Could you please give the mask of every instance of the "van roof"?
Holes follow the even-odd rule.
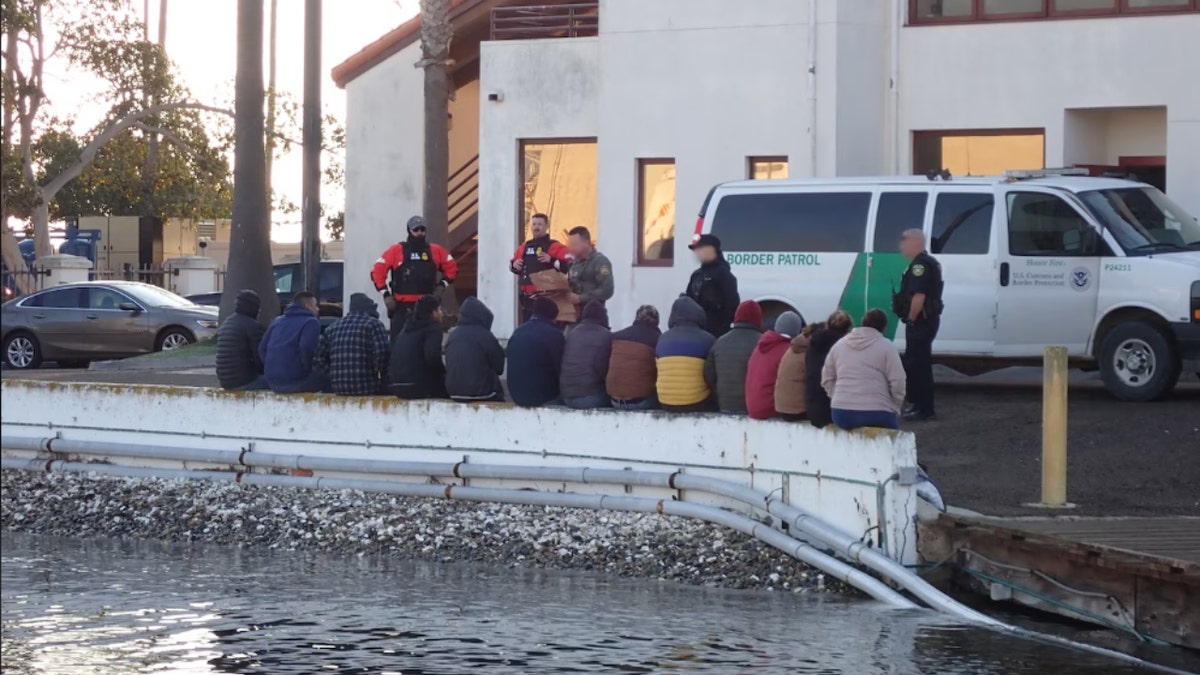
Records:
[[[894,185],[995,185],[1009,182],[1023,184],[1058,188],[1074,192],[1135,187],[1148,187],[1143,183],[1117,178],[1074,176],[1051,176],[1042,178],[1014,179],[1003,176],[975,176],[955,177],[948,181],[930,181],[926,176],[883,176],[879,177],[854,177],[738,180],[720,184],[720,188],[739,188],[756,187],[786,188],[834,185],[841,186],[867,185],[871,186]]]

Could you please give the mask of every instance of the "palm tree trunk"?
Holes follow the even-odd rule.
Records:
[[[421,34],[423,58],[417,65],[424,68],[424,125],[425,129],[423,213],[428,225],[428,238],[433,242],[445,245],[448,240],[449,110],[451,94],[450,60],[449,56],[453,30],[449,15],[451,0],[421,0]]]
[[[263,0],[238,0],[237,45],[237,68],[235,86],[234,190],[233,195],[230,254],[225,287],[228,292],[222,293],[221,318],[228,316],[233,312],[236,293],[242,289],[252,289],[258,293],[262,302],[259,320],[265,325],[278,315],[279,305],[274,286],[270,248],[270,226],[266,201],[263,66]]]
[[[266,128],[266,190],[269,210],[273,208],[273,157],[275,150],[276,111],[277,53],[277,32],[278,0],[270,0],[268,51],[268,70]]]

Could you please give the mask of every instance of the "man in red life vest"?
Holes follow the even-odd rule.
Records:
[[[407,223],[408,238],[389,247],[375,263],[371,272],[371,278],[378,291],[382,293],[390,320],[390,334],[393,339],[400,332],[409,313],[421,296],[429,294],[440,296],[442,291],[452,285],[457,275],[457,264],[446,248],[426,241],[427,227],[425,220],[420,216],[413,216]]]
[[[531,218],[531,230],[532,238],[519,246],[510,262],[510,270],[519,276],[521,319],[523,323],[531,316],[532,300],[537,291],[529,276],[544,270],[553,269],[565,274],[569,271],[572,258],[566,246],[550,237],[550,224],[547,215],[538,213]]]

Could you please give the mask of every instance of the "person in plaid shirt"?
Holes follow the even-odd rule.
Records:
[[[363,293],[351,294],[349,313],[328,327],[321,336],[314,363],[315,368],[328,376],[332,393],[343,395],[370,395],[384,393],[389,356],[389,333],[380,320],[377,304]]]

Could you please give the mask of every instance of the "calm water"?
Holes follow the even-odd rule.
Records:
[[[957,625],[924,612],[896,612],[864,600],[716,590],[572,573],[525,571],[480,566],[423,564],[300,553],[251,552],[213,546],[184,546],[104,540],[73,540],[4,534],[2,574],[3,670],[7,673],[432,673],[680,672],[697,673],[780,672],[810,674],[1005,673],[1134,673],[1138,669],[1059,648]]]

